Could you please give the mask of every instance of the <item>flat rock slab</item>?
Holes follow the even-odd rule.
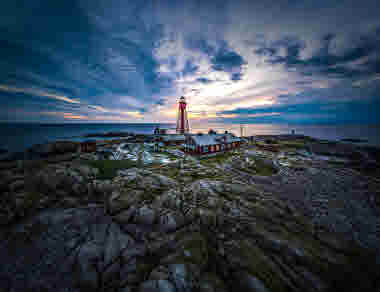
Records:
[[[104,215],[102,207],[90,206],[86,208],[49,211],[41,214],[26,222],[21,224],[1,238],[0,249],[1,264],[0,269],[0,288],[13,288],[9,291],[80,291],[79,287],[95,288],[108,277],[108,281],[123,269],[123,265],[120,261],[126,250],[135,242],[132,238],[121,232],[118,225],[112,222],[109,216]],[[127,255],[123,259],[127,262]]]

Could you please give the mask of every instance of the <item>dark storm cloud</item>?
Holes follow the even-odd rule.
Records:
[[[199,67],[199,66],[195,64],[192,60],[187,60],[185,64],[184,68],[182,72],[183,76],[192,75],[198,71]]]
[[[206,94],[212,96],[207,101],[209,107],[238,104],[254,104],[254,99],[269,99],[280,106],[333,101],[340,99],[342,103],[360,99],[373,101],[379,99],[377,85],[380,79],[380,26],[378,3],[374,0],[332,2],[327,0],[313,1],[176,1],[140,1],[106,0],[29,1],[16,0],[3,3],[0,12],[0,104],[3,113],[6,104],[10,118],[12,110],[18,118],[24,112],[16,109],[23,108],[26,113],[63,111],[85,116],[87,112],[112,117],[114,110],[129,111],[149,117],[157,107],[167,111],[179,95],[188,93],[195,98],[203,99]],[[261,117],[266,120],[286,120],[286,115],[300,115],[303,111],[309,115],[308,108],[299,106],[297,113],[284,111],[281,115]],[[366,115],[365,107],[358,107],[362,114]],[[315,107],[320,116],[323,112]]]
[[[204,84],[208,84],[213,82],[214,81],[207,78],[201,77],[203,78],[197,78],[196,81]]]
[[[161,106],[165,104],[165,100],[163,99],[159,99],[156,103],[156,105],[161,105]]]
[[[278,105],[265,106],[257,108],[237,108],[233,110],[223,111],[218,114],[225,115],[234,114],[238,116],[237,118],[224,119],[229,122],[240,123],[246,122],[271,123],[332,123],[336,124],[341,123],[379,123],[378,109],[380,108],[380,82],[374,82],[370,85],[363,88],[352,86],[350,81],[332,88],[312,89],[305,90],[298,94],[285,94],[277,96],[279,103]]]
[[[269,57],[267,61],[273,64],[283,63],[289,67],[294,66],[300,63],[300,54],[301,50],[305,48],[305,44],[300,40],[293,38],[288,37],[277,41],[273,43],[271,47],[262,47],[255,50],[255,54],[263,56],[267,56]],[[286,51],[286,55],[282,56],[278,55],[280,48],[284,48]]]
[[[162,36],[162,26],[146,27],[140,20],[134,19],[134,25],[124,27],[126,34],[117,34],[90,18],[88,9],[79,5],[77,1],[52,2],[40,1],[26,2],[19,6],[15,0],[14,4],[8,2],[3,11],[14,17],[1,17],[0,22],[0,62],[1,66],[0,75],[2,85],[25,89],[25,96],[30,88],[40,91],[54,94],[58,93],[73,98],[80,98],[82,104],[94,103],[116,108],[120,106],[117,96],[137,96],[139,100],[146,101],[148,107],[152,102],[152,95],[159,93],[161,89],[171,88],[172,79],[159,73],[159,64],[153,55],[156,47]],[[29,96],[29,100],[21,99],[19,94],[14,97],[24,101],[24,106],[28,106],[36,96]],[[137,106],[129,106],[130,109],[143,110]],[[49,103],[52,108],[57,107],[50,99]],[[134,35],[138,36],[136,41]]]
[[[237,53],[223,46],[218,51],[215,55],[211,58],[212,68],[217,71],[223,71],[233,73],[236,68],[239,72],[238,73],[242,70],[242,66],[246,63],[242,57]]]
[[[356,46],[349,49],[340,55],[336,55],[330,51],[331,42],[337,37],[331,33],[324,36],[321,40],[322,48],[309,58],[301,58],[301,51],[306,48],[305,42],[300,39],[294,38],[285,38],[274,42],[269,46],[261,46],[254,50],[254,53],[265,58],[267,63],[273,65],[282,64],[289,68],[295,68],[300,69],[302,73],[306,75],[321,74],[347,78],[353,78],[372,75],[380,72],[380,54],[377,53],[380,51],[380,29],[377,29],[367,35],[362,35],[359,42]],[[370,60],[368,60],[357,66],[349,66],[349,63],[358,61],[367,57],[374,57]],[[280,48],[285,50],[285,55],[280,54]]]
[[[216,40],[213,44],[206,40],[192,35],[188,38],[185,39],[184,44],[188,49],[198,51],[204,54],[208,57],[211,64],[211,68],[216,71],[222,71],[230,74],[232,81],[236,81],[241,80],[243,73],[243,66],[247,64],[243,57],[229,47],[228,43],[224,40]]]
[[[243,66],[248,63],[243,59],[243,57],[234,51],[228,48],[226,44],[224,44],[211,59],[212,68],[217,71],[223,71],[231,74],[231,80],[236,81],[240,80],[242,76]]]
[[[378,109],[380,105],[380,100],[371,100],[366,102],[356,101],[350,101],[345,103],[337,102],[314,102],[302,104],[278,106],[252,109],[238,109],[230,111],[226,111],[220,114],[236,114],[237,118],[222,119],[226,122],[237,123],[263,123],[312,124],[328,124],[365,123],[365,124],[378,122]]]
[[[184,43],[185,47],[191,50],[194,50],[199,51],[209,56],[215,55],[216,51],[215,47],[210,44],[206,39],[201,38],[197,35],[193,34],[186,38],[185,37]]]
[[[273,47],[261,47],[259,48],[258,48],[254,51],[256,55],[263,56],[271,56],[269,57],[275,56],[277,52],[277,48]]]
[[[243,75],[242,72],[237,72],[239,73],[232,73],[231,78],[232,81],[237,81],[241,80]]]

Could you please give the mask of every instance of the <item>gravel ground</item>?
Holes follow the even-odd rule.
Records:
[[[273,193],[282,199],[290,203],[300,212],[311,219],[317,229],[324,228],[330,231],[343,234],[347,239],[354,240],[362,246],[370,249],[376,251],[380,262],[380,214],[370,202],[370,198],[379,190],[380,183],[373,179],[360,174],[360,173],[351,169],[338,166],[334,167],[325,162],[312,163],[312,167],[296,171],[286,167],[281,170],[281,176],[275,176],[271,182],[266,185],[261,181],[252,179],[252,182],[260,185],[264,189]]]

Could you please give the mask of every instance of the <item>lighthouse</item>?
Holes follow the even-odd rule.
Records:
[[[187,105],[185,98],[182,96],[179,101],[179,104],[177,116],[176,133],[181,134],[189,133],[189,124],[188,120],[186,107]]]

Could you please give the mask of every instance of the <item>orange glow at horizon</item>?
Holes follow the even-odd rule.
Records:
[[[223,111],[229,111],[234,110],[238,108],[253,108],[263,106],[269,106],[275,104],[275,99],[271,96],[263,96],[257,99],[257,97],[250,99],[231,104],[198,104],[194,99],[193,104],[188,104],[188,118],[190,119],[197,120],[217,118],[235,118],[239,116],[239,114],[232,113],[224,114]],[[169,108],[160,110],[159,113],[164,116],[168,118],[176,118],[177,114],[177,110],[178,104],[172,104]],[[267,113],[265,114],[258,114],[244,115],[244,117],[255,117],[262,116],[275,115],[279,113]]]
[[[63,113],[63,117],[66,119],[72,119],[76,120],[76,119],[80,120],[83,119],[87,119],[87,117],[82,115],[77,115],[69,113]]]

